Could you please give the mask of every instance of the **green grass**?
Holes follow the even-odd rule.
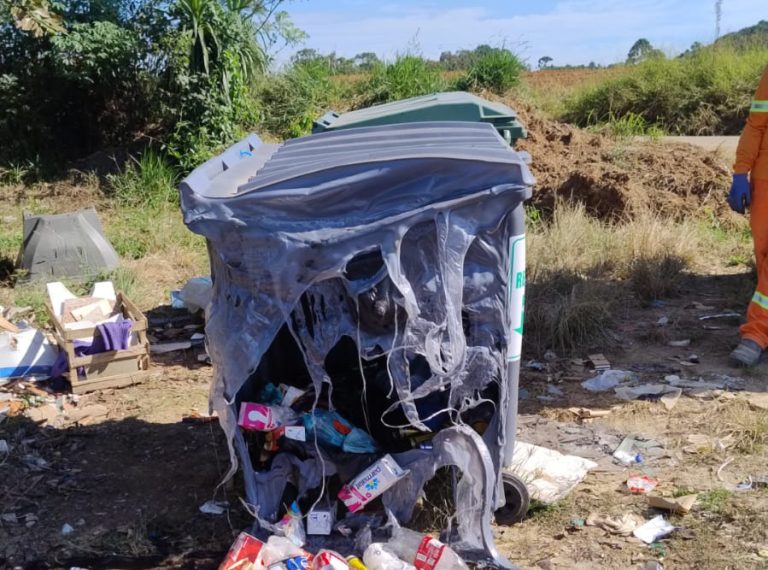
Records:
[[[374,67],[368,78],[358,82],[358,96],[360,100],[355,103],[357,108],[395,101],[442,91],[448,87],[448,83],[437,69],[421,57],[409,54],[398,56],[394,62],[388,63],[382,63]]]
[[[338,106],[342,98],[350,98],[349,92],[350,87],[333,80],[332,69],[321,60],[292,66],[282,73],[274,74],[263,79],[256,88],[256,96],[262,109],[262,127],[271,134],[282,139],[302,136],[310,133],[314,121],[332,107]]]
[[[117,204],[145,208],[155,208],[167,203],[178,204],[178,195],[176,187],[180,175],[169,163],[163,155],[151,149],[146,149],[138,159],[132,157],[121,173],[107,176],[107,194],[114,199]]]
[[[491,48],[490,50],[476,57],[471,66],[463,76],[457,81],[456,88],[465,91],[486,89],[500,95],[505,93],[519,84],[524,67],[519,58],[509,51],[502,48]]]
[[[738,134],[743,126],[750,102],[768,58],[768,47],[758,46],[742,51],[726,45],[703,49],[686,57],[673,59],[653,58],[630,68],[627,73],[579,93],[566,102],[565,119],[583,127],[607,124],[629,117],[630,124],[637,122],[639,116],[648,125],[655,125],[668,133],[685,135]]]
[[[152,209],[127,206],[118,206],[108,214],[108,221],[105,228],[105,233],[119,255],[124,258],[138,260],[154,253],[159,254],[178,248],[186,250],[204,250],[205,246],[204,239],[191,232],[184,226],[180,210],[177,205],[165,204]]]
[[[594,124],[588,128],[594,131],[607,134],[618,140],[629,139],[637,137],[647,137],[654,141],[658,141],[664,134],[664,130],[657,125],[648,123],[643,116],[630,111],[624,115],[618,116],[613,113],[609,114],[608,120],[604,123]]]
[[[730,502],[732,494],[731,492],[723,488],[718,488],[700,494],[698,498],[698,505],[703,510],[714,513],[720,513],[724,512]]]

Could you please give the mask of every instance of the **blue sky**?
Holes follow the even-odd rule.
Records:
[[[292,0],[285,5],[295,24],[310,35],[302,47],[312,47],[324,53],[334,51],[348,58],[364,51],[372,51],[388,59],[403,51],[416,51],[435,59],[442,51],[472,48],[481,43],[509,47],[533,64],[542,56],[551,56],[556,64],[585,64],[591,61],[606,64],[623,60],[634,41],[641,37],[647,37],[653,45],[671,54],[682,51],[695,41],[710,42],[715,38],[715,17],[714,0],[440,0],[381,1],[353,0]],[[768,19],[768,0],[723,0],[721,28],[724,34]],[[284,61],[291,53],[285,51],[277,59]]]

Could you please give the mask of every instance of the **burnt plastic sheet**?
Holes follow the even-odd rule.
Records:
[[[215,370],[210,399],[230,443],[233,475],[241,459],[248,501],[266,521],[278,516],[275,497],[289,478],[305,491],[340,467],[313,442],[307,442],[310,461],[277,456],[270,471],[255,473],[245,442],[236,425],[238,398],[267,367],[262,361],[280,334],[288,333],[299,350],[315,393],[331,409],[352,391],[377,391],[392,402],[377,418],[365,416],[362,427],[409,428],[425,432],[437,430],[431,450],[414,450],[395,455],[411,473],[384,496],[400,522],[407,522],[422,486],[440,466],[454,465],[462,474],[456,487],[457,510],[462,514],[450,543],[464,554],[496,566],[510,566],[495,550],[489,526],[493,510],[505,504],[500,472],[511,451],[514,437],[524,289],[524,202],[530,195],[533,179],[522,157],[505,143],[491,125],[466,123],[422,123],[346,130],[292,140],[280,145],[264,145],[254,135],[194,171],[181,185],[181,205],[187,227],[208,239],[214,297],[207,311],[206,339]],[[356,348],[347,385],[339,386],[328,369],[328,357],[346,338]],[[384,358],[386,365],[376,377],[365,376],[363,368]],[[488,424],[482,437],[467,422]]]

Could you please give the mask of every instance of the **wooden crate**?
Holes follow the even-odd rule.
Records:
[[[106,352],[78,357],[74,354],[74,340],[92,337],[97,334],[95,327],[76,330],[67,330],[57,318],[50,304],[46,303],[47,310],[55,329],[53,335],[61,350],[67,353],[69,365],[68,377],[74,394],[79,394],[100,389],[122,387],[143,381],[150,373],[150,354],[147,333],[148,323],[141,311],[120,291],[117,295],[116,308],[121,311],[124,317],[133,320],[132,332],[136,334],[139,342],[125,350]],[[81,366],[85,372],[85,377],[78,376],[78,370]]]

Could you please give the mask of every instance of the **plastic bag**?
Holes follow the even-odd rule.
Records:
[[[271,383],[266,383],[259,392],[258,398],[259,402],[268,405],[280,405],[283,400],[283,393],[279,387]]]
[[[415,570],[414,566],[405,562],[399,558],[383,544],[379,543],[372,543],[365,551],[363,557],[363,561],[368,570]]]
[[[306,533],[301,512],[295,500],[282,519],[277,524],[277,531],[288,539],[299,548],[306,544]]]
[[[261,552],[261,557],[266,568],[276,563],[293,557],[302,556],[307,556],[307,554],[303,549],[299,547],[286,537],[273,535],[269,537]]]
[[[336,412],[323,410],[316,410],[312,413],[308,413],[304,415],[303,420],[310,442],[314,438],[315,434],[319,443],[332,447],[339,448],[343,446],[345,438],[352,432],[353,426],[346,420]]]
[[[376,453],[378,450],[376,443],[368,433],[361,429],[353,427],[351,431],[344,439],[342,447],[342,450],[349,453],[357,453],[361,454],[368,453]]]

